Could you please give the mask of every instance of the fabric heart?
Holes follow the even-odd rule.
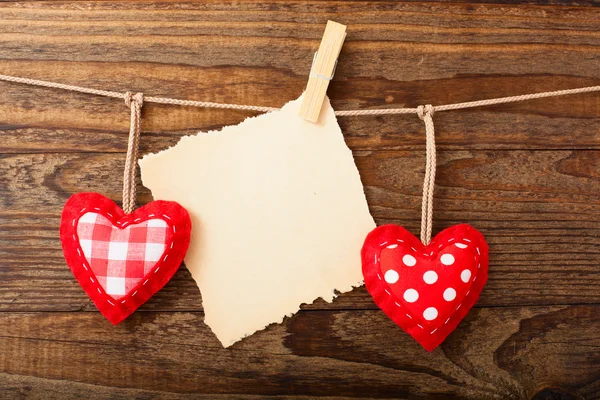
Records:
[[[378,227],[368,234],[362,249],[362,264],[365,286],[377,304],[391,319],[429,351],[433,351],[455,328],[477,301],[487,279],[488,265],[488,247],[481,233],[465,223],[448,228],[437,235],[426,247],[413,235],[402,227],[395,225],[386,225]]]
[[[75,277],[102,314],[112,323],[116,325],[132,313],[167,283],[179,267],[189,246],[191,223],[187,211],[177,203],[166,201],[154,201],[136,210],[130,214],[126,214],[111,200],[97,193],[80,193],[72,196],[65,205],[61,220],[60,235],[65,258]]]

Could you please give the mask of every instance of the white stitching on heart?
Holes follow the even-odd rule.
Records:
[[[163,214],[164,217],[170,220],[171,218],[165,214]]]
[[[82,265],[85,270],[89,272],[86,262],[85,257],[81,253],[78,246],[76,249],[79,257],[83,257],[84,261]],[[80,218],[87,209],[85,206],[80,212],[79,217],[73,219],[72,224],[74,228],[78,218]],[[91,275],[89,278],[91,282],[98,285],[96,288],[99,293],[102,294],[99,282],[95,281]],[[115,221],[115,225],[122,225],[120,228],[125,228],[132,221],[123,224],[119,221]],[[80,245],[74,232],[73,238],[77,245],[80,246]],[[160,268],[160,265],[152,272],[157,273]],[[105,299],[108,303],[114,306],[110,299]],[[172,225],[173,233],[177,232],[176,231],[176,227]],[[173,239],[169,248],[172,249],[174,245]],[[127,300],[126,298],[121,301],[121,304],[124,304]],[[168,258],[168,254],[163,258],[163,262]],[[132,297],[137,294],[137,290],[130,296]],[[113,215],[107,212],[106,214],[113,218]],[[149,280],[148,278],[142,285],[142,286],[146,284]],[[132,222],[136,222],[142,219],[138,218]],[[171,218],[165,215],[162,215],[170,220]],[[93,209],[100,211],[99,207]],[[154,214],[150,214],[149,217],[155,216]]]
[[[470,293],[469,289],[465,294],[463,301],[456,307],[455,311],[461,308],[462,304],[466,300]],[[378,255],[376,253],[374,256],[375,260],[375,264],[379,263]],[[452,319],[453,315],[451,315],[444,323],[445,326],[448,322]],[[435,333],[439,328],[439,326],[429,333],[431,334]],[[383,290],[391,297],[391,293],[386,289]],[[413,319],[409,313],[404,314],[410,319]],[[476,247],[477,252],[479,256],[481,256],[480,251],[478,247]],[[381,248],[389,242],[385,242],[380,244]],[[461,240],[468,242],[472,242],[468,239],[464,238]],[[381,274],[377,273],[379,280],[382,280]],[[456,239],[452,238],[447,241],[450,243]],[[400,303],[394,302],[396,306],[401,307]],[[422,325],[416,324],[417,327],[424,329]],[[471,284],[475,282],[477,276],[475,276],[472,281]],[[399,242],[405,243],[400,239],[395,239]],[[440,243],[439,247],[440,249],[444,246]],[[481,265],[478,261],[478,268],[479,270]],[[410,247],[415,252],[416,252],[416,248]],[[433,250],[430,255],[433,256],[434,252]],[[478,256],[473,258],[477,261]],[[425,253],[422,255],[427,256],[427,254]]]

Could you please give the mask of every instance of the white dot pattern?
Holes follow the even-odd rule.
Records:
[[[415,265],[416,265],[416,260],[414,256],[407,254],[408,255],[404,255],[402,260],[405,265],[411,267]]]
[[[470,279],[472,274],[470,270],[466,269],[461,272],[461,279],[464,283],[468,283]]]
[[[421,315],[423,325],[433,324],[432,334],[438,330],[437,321],[448,323],[454,310],[458,310],[462,305],[463,298],[469,295],[469,286],[464,286],[457,282],[458,274],[462,283],[470,284],[474,279],[474,271],[477,272],[479,248],[466,238],[455,237],[444,243],[439,244],[439,248],[426,249],[422,251],[401,240],[393,241],[386,241],[380,244],[381,248],[392,250],[396,253],[388,258],[393,261],[383,268],[384,276],[377,275],[391,286],[385,293],[393,297],[396,307],[405,308],[405,313],[408,318]],[[416,324],[419,328],[426,329],[422,325]],[[471,256],[475,256],[474,265]],[[375,261],[379,262],[376,254]],[[401,281],[400,274],[404,274]],[[436,250],[439,251],[435,257]]]
[[[399,273],[394,270],[389,270],[385,273],[384,278],[387,283],[393,284],[396,283],[399,279]]]
[[[453,255],[451,254],[443,254],[440,259],[443,265],[449,266],[452,265],[455,261],[455,259]]]
[[[456,297],[456,290],[452,288],[448,288],[444,291],[443,296],[444,300],[449,301],[453,301]]]
[[[404,293],[403,297],[405,301],[406,301],[409,303],[413,303],[417,301],[419,297],[419,293],[414,289],[407,289]]]
[[[428,284],[434,284],[438,279],[438,274],[434,271],[431,270],[424,273],[423,278],[424,282]]]
[[[423,313],[424,320],[431,321],[437,318],[438,314],[438,310],[434,307],[428,307]]]

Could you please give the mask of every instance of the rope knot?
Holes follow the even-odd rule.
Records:
[[[418,117],[422,120],[424,120],[425,116],[428,115],[433,116],[434,112],[434,107],[430,104],[426,104],[428,105],[419,105],[417,108],[417,113]]]
[[[141,108],[143,104],[144,98],[144,97],[143,93],[139,92],[134,94],[134,93],[129,91],[124,94],[124,100],[127,107],[131,107],[132,103],[138,105],[136,106]]]

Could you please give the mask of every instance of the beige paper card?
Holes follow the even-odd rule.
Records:
[[[334,291],[345,292],[362,283],[360,251],[365,237],[375,226],[368,209],[359,174],[328,100],[324,103],[319,124],[311,123],[298,116],[301,98],[287,104],[279,111],[247,119],[238,125],[183,138],[176,146],[162,152],[145,156],[140,162],[143,184],[152,191],[154,198],[177,201],[190,212],[193,226],[190,247],[184,262],[200,288],[207,323],[225,347],[298,311],[301,303],[311,303],[320,297],[329,302],[335,297]]]

